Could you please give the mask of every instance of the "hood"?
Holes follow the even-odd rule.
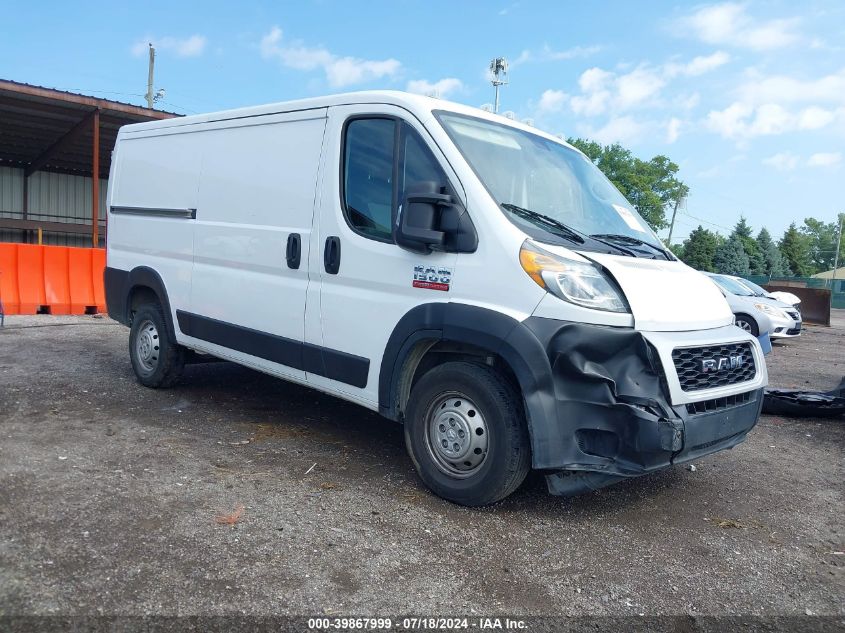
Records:
[[[801,299],[795,294],[784,291],[775,291],[768,293],[770,297],[788,304],[792,307],[796,306],[801,303]]]
[[[647,331],[684,331],[714,328],[732,324],[734,319],[731,309],[714,282],[680,261],[664,261],[579,251],[580,255],[599,264],[611,273],[621,287],[631,308],[636,329]]]

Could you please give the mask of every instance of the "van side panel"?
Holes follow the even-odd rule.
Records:
[[[201,155],[199,146],[183,133],[141,137],[122,133],[117,143],[109,195],[108,252],[108,268],[129,272],[141,265],[155,270],[163,281],[170,303],[172,320],[175,324],[175,309],[190,304],[193,249],[193,223],[190,210],[196,208]]]
[[[304,372],[294,368],[302,363],[285,362],[287,355],[257,358],[246,340],[239,341],[249,330],[284,338],[291,353],[296,355],[304,338],[305,302],[309,278],[308,259],[318,169],[327,111],[323,109],[259,118],[238,123],[236,127],[224,127],[196,132],[203,154],[194,237],[194,263],[191,308],[193,314],[218,322],[217,328],[228,343],[224,346],[244,353],[263,366],[304,378]],[[286,259],[287,242],[292,234],[298,234],[301,251],[299,268],[290,268]]]

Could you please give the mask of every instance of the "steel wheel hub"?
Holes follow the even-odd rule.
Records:
[[[150,320],[146,320],[140,325],[136,343],[136,356],[139,362],[145,371],[151,372],[156,369],[158,362],[160,346],[159,345],[159,335],[156,327]]]
[[[745,331],[750,332],[751,332],[751,324],[744,320],[738,320],[735,324]]]
[[[469,476],[481,466],[487,457],[489,441],[489,432],[481,412],[475,404],[463,394],[455,392],[444,395],[436,399],[429,408],[427,415],[427,445],[431,456],[440,470],[451,476],[461,478]]]

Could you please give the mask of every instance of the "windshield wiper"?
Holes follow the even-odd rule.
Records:
[[[595,239],[602,239],[613,241],[618,241],[629,244],[640,246],[646,246],[661,254],[665,258],[669,260],[666,250],[651,243],[632,236],[621,234],[595,234],[589,236]]]
[[[518,216],[522,217],[530,221],[538,222],[554,229],[557,233],[573,242],[580,243],[584,243],[585,239],[578,231],[551,217],[528,209],[511,203],[501,203],[502,207]]]

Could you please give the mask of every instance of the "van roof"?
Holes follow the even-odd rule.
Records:
[[[122,133],[188,126],[203,123],[243,118],[335,106],[363,104],[381,104],[392,105],[404,108],[421,119],[425,118],[435,110],[443,110],[468,115],[525,130],[567,145],[565,141],[560,138],[506,117],[463,104],[401,91],[385,90],[372,90],[338,94],[221,111],[130,125],[121,128]]]

